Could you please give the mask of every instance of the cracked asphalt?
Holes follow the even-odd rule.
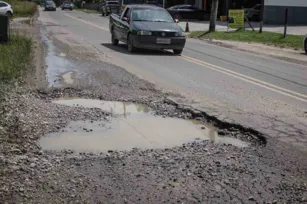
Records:
[[[128,53],[125,46],[111,47],[108,19],[95,14],[88,14],[76,11],[43,12],[40,8],[40,16],[35,23],[36,37],[44,48],[46,66],[37,66],[26,83],[1,86],[0,107],[0,203],[269,203],[307,203],[307,163],[306,158],[307,134],[307,67],[302,65],[221,47],[192,39],[188,40],[182,56],[175,56],[167,52],[144,51],[133,55]],[[119,150],[111,149],[106,152],[82,152],[65,149],[58,151],[42,149],[39,142],[42,137],[67,131],[70,122],[96,121],[104,125],[109,124],[116,116],[109,112],[96,107],[92,108],[79,106],[72,107],[53,103],[56,99],[69,100],[77,98],[135,103],[152,109],[155,116],[191,121],[208,125],[200,129],[213,128],[219,136],[238,139],[248,143],[248,147],[239,147],[224,143],[216,143],[214,139],[208,140],[199,139],[169,148]],[[155,130],[162,127],[151,126],[148,131]],[[83,129],[85,135],[93,130]],[[122,137],[128,137],[128,133],[124,132]]]
[[[159,88],[166,91],[171,91],[185,97],[184,99],[173,97],[179,103],[191,104],[196,108],[205,110],[209,114],[230,122],[239,124],[256,129],[278,140],[291,143],[302,149],[306,149],[307,121],[307,66],[293,63],[268,57],[217,46],[193,39],[188,39],[183,55],[180,57],[165,53],[146,51],[131,55],[123,44],[117,47],[111,46],[110,41],[110,34],[108,30],[108,18],[95,14],[87,14],[82,12],[72,11],[74,12],[41,13],[41,21],[50,30],[51,34],[60,38],[68,38],[65,40],[77,47],[79,43],[83,43],[99,52],[104,59],[109,62],[123,68],[141,78],[153,83]]]

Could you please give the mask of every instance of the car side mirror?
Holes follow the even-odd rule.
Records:
[[[122,20],[129,23],[129,18],[125,17],[123,17]]]
[[[175,19],[175,21],[174,19],[175,23],[179,23],[179,19]]]

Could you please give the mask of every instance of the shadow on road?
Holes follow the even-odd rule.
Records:
[[[137,49],[135,53],[130,53],[127,49],[127,45],[123,44],[120,44],[116,46],[111,45],[113,44],[107,43],[101,43],[101,45],[114,51],[119,52],[124,54],[133,55],[155,55],[153,56],[161,55],[174,56],[178,56],[179,55],[175,55],[173,52],[166,50],[151,50],[141,49]]]

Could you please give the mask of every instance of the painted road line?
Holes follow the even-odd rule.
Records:
[[[216,68],[215,65],[212,66],[209,64],[196,59],[184,56],[180,57],[185,60],[204,67],[209,68],[222,73],[239,79],[252,84],[265,88],[274,92],[280,93],[280,94],[291,97],[304,102],[307,102],[307,96],[279,87],[275,86],[276,85],[269,86],[269,84],[265,82],[261,83],[262,81],[255,79],[256,80],[252,80],[253,78],[234,72],[223,68]],[[304,96],[305,97],[301,97],[294,94],[291,94],[291,92]],[[261,82],[256,82],[259,81]],[[278,88],[273,88],[276,87]],[[281,91],[284,90],[286,91]]]
[[[181,58],[185,60],[201,66],[215,70],[228,75],[242,80],[247,82],[267,89],[296,99],[305,102],[307,102],[307,95],[301,94],[275,85],[259,80],[239,73],[208,63],[197,59],[182,55]],[[68,14],[63,14],[71,18],[79,21],[105,31],[109,30],[103,27],[79,18],[72,16]]]
[[[72,16],[68,14],[63,14],[66,16],[79,21],[92,26],[97,28],[101,30],[108,31],[110,30],[106,28],[90,22],[85,20],[83,20],[79,18]]]

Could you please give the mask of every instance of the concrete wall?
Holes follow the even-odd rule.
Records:
[[[265,5],[264,10],[264,23],[267,24],[276,24],[274,25],[284,24],[285,14],[285,9],[288,8],[288,24],[291,25],[307,25],[307,5],[306,7],[288,6],[279,6]],[[292,0],[292,1],[294,5],[295,0]],[[301,0],[297,0],[297,2],[301,1]],[[307,0],[302,0],[306,2],[307,2]],[[282,0],[285,1],[287,0]]]

